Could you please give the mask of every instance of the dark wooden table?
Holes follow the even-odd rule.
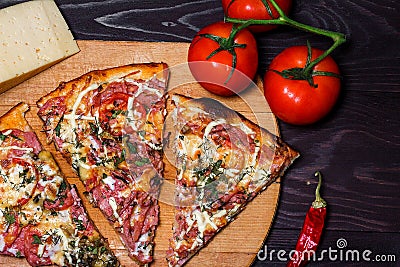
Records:
[[[394,0],[371,1],[359,0],[295,0],[290,17],[310,25],[344,33],[348,38],[348,42],[337,49],[333,55],[340,67],[344,78],[340,100],[331,115],[313,126],[298,127],[279,122],[283,138],[301,152],[302,156],[287,173],[284,179],[276,218],[259,258],[253,266],[284,265],[279,259],[278,250],[288,252],[294,248],[306,212],[314,197],[315,182],[312,174],[319,169],[324,175],[323,194],[329,205],[326,229],[318,251],[338,250],[309,266],[400,266],[400,98],[400,1]],[[156,1],[151,0],[56,0],[76,39],[98,40],[159,41],[189,42],[198,30],[210,23],[224,19],[220,1],[212,0],[189,1],[185,0]],[[304,45],[308,39],[313,46],[324,49],[329,47],[331,40],[289,28],[280,28],[272,32],[257,36],[260,56],[259,74],[263,73],[274,56],[289,45]],[[0,0],[0,8],[25,1],[15,0]],[[346,259],[346,251],[359,251],[360,261],[352,260],[349,253]],[[367,255],[372,261],[363,260],[362,253],[367,250],[372,253]],[[341,249],[338,239],[347,242],[347,246]],[[376,255],[387,262],[377,262]],[[344,253],[341,260],[339,251]]]

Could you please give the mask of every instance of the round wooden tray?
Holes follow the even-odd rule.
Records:
[[[170,86],[174,87],[173,92],[181,93],[193,97],[212,97],[222,102],[278,136],[279,132],[274,115],[270,110],[262,94],[262,84],[258,78],[256,90],[246,90],[241,98],[237,97],[220,98],[210,94],[196,83],[180,84],[180,79],[185,80],[190,74],[184,64],[187,57],[188,43],[156,43],[100,41],[78,41],[81,52],[67,59],[1,95],[0,102],[0,113],[3,114],[13,106],[22,101],[28,103],[31,108],[26,117],[46,149],[52,152],[66,177],[70,183],[76,184],[89,214],[102,234],[108,239],[112,248],[124,266],[136,266],[134,262],[127,256],[127,252],[112,228],[98,209],[94,209],[83,195],[84,188],[70,166],[55,149],[53,144],[45,145],[45,135],[41,131],[42,123],[36,114],[37,110],[35,102],[42,96],[55,89],[60,82],[70,80],[92,70],[134,63],[151,62],[165,62],[171,67]],[[253,200],[241,214],[212,240],[208,246],[190,260],[186,266],[249,266],[255,259],[267,235],[275,213],[278,201],[280,188],[279,179]],[[174,215],[174,207],[160,201],[160,224],[156,232],[154,256],[155,260],[152,266],[166,266],[165,253],[168,247],[168,241],[172,234],[172,227]],[[25,260],[0,255],[0,266],[20,267],[29,266]],[[167,162],[164,175],[166,179],[174,180],[175,170]]]

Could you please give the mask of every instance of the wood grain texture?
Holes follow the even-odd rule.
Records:
[[[168,88],[169,94],[178,93],[193,97],[212,96],[194,81],[186,64],[182,64],[186,60],[189,43],[165,43],[123,42],[95,41],[78,41],[81,52],[56,65],[1,95],[0,104],[0,114],[4,113],[13,106],[22,101],[28,103],[31,107],[31,111],[27,113],[26,118],[41,140],[46,140],[42,128],[42,123],[37,115],[36,101],[42,96],[55,89],[60,82],[72,79],[92,70],[134,63],[151,62],[164,62],[169,65],[170,79]],[[274,216],[278,200],[280,186],[279,179],[252,202],[240,215],[237,219],[216,236],[210,244],[190,261],[186,266],[208,266],[211,258],[213,263],[219,266],[249,266],[256,256],[266,237]],[[94,209],[83,194],[85,189],[73,171],[71,167],[54,148],[53,144],[44,144],[45,148],[52,152],[61,169],[71,183],[76,184],[91,218],[93,219],[100,232],[109,240],[111,247],[124,266],[136,266],[128,256],[127,252],[112,228],[98,209]],[[278,134],[275,118],[272,114],[259,88],[254,83],[254,87],[247,90],[240,97],[220,98],[222,102],[240,112],[248,118],[272,132]],[[165,255],[168,248],[168,241],[172,234],[172,227],[174,216],[174,209],[170,202],[160,202],[160,222],[155,239],[156,246],[154,256],[155,260],[153,266],[167,266]],[[0,265],[15,266],[28,266],[27,262],[4,256],[0,258]],[[165,168],[164,177],[168,180],[174,180],[176,172],[173,165],[164,157]],[[243,245],[237,247],[238,242]]]
[[[321,246],[326,247],[333,244],[338,236],[345,237],[349,242],[362,248],[369,247],[373,250],[397,252],[397,265],[371,263],[366,266],[398,266],[400,259],[400,224],[398,218],[400,214],[399,195],[400,147],[399,130],[400,106],[400,2],[396,0],[373,1],[369,0],[294,0],[290,18],[318,27],[342,32],[347,35],[348,41],[334,52],[333,56],[339,65],[343,76],[343,88],[340,100],[330,116],[315,125],[307,127],[296,127],[280,122],[280,128],[283,138],[300,151],[302,156],[288,173],[283,181],[281,197],[276,219],[266,243],[272,249],[284,249],[289,252],[293,247],[304,218],[304,214],[313,198],[315,183],[312,179],[314,171],[321,170],[324,175],[323,193],[329,204],[326,235],[333,237],[332,243],[325,238]],[[190,41],[198,29],[223,18],[220,0],[205,1],[171,0],[167,1],[133,0],[98,1],[86,0],[56,0],[76,39],[90,39],[140,41]],[[272,32],[257,35],[260,63],[259,71],[262,75],[275,55],[287,47],[293,45],[304,45],[308,39],[313,46],[324,49],[330,46],[331,40],[286,27],[282,27]],[[312,265],[335,266],[351,265],[363,267],[366,262],[352,263],[326,260]],[[257,260],[254,266],[284,266],[283,262],[276,260],[272,263]],[[0,8],[23,0],[1,0]]]

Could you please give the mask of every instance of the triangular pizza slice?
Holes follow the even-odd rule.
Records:
[[[159,212],[157,197],[161,181],[160,177],[163,167],[161,152],[162,148],[162,130],[164,121],[166,85],[168,76],[167,65],[163,63],[150,63],[128,65],[102,70],[92,71],[68,82],[61,83],[54,91],[43,97],[37,103],[39,110],[38,114],[44,122],[44,129],[49,140],[54,142],[57,148],[71,164],[83,183],[94,206],[98,207],[113,226],[128,250],[131,257],[141,264],[146,264],[152,261],[155,231],[158,224]]]
[[[217,233],[231,222],[246,206],[252,199],[280,176],[299,154],[273,135],[217,101],[209,98],[190,99],[180,95],[173,95],[172,101],[176,107],[171,115],[173,126],[169,133],[171,138],[169,145],[174,155],[177,174],[175,181],[176,187],[176,207],[175,222],[173,228],[173,236],[170,240],[170,247],[167,253],[167,259],[170,266],[181,266],[206,245]]]
[[[106,240],[101,235],[88,215],[77,192],[76,187],[69,184],[64,178],[50,152],[43,150],[36,136],[25,119],[24,114],[29,108],[27,104],[20,103],[0,118],[0,254],[18,257],[25,257],[29,264],[33,266],[55,265],[64,266],[119,266],[118,260],[110,249]]]

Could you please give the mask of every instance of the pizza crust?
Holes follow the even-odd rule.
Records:
[[[8,129],[17,129],[23,131],[31,131],[31,129],[27,122],[25,118],[25,114],[29,109],[29,108],[28,104],[22,102],[13,107],[13,108],[0,118],[0,131]]]
[[[41,107],[50,99],[61,96],[71,96],[67,108],[72,108],[76,98],[79,93],[92,84],[100,84],[124,77],[135,79],[141,79],[146,80],[152,78],[155,74],[157,78],[167,80],[167,64],[163,63],[144,63],[142,64],[133,64],[101,70],[94,70],[68,82],[62,82],[55,90],[39,99],[36,104]]]

